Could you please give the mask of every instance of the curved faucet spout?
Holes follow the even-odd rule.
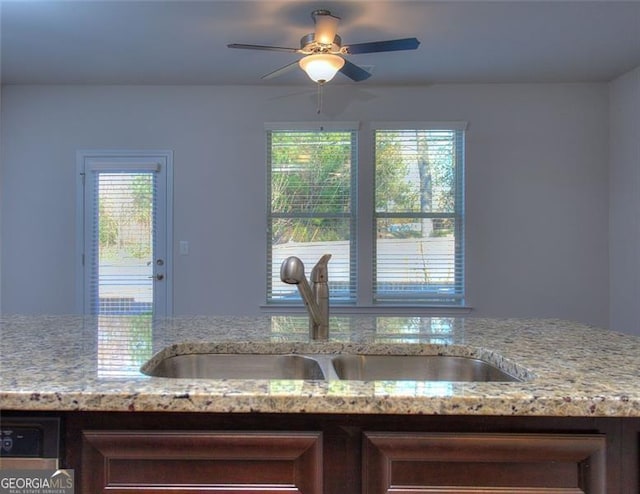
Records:
[[[309,313],[309,325],[311,338],[315,340],[328,340],[329,326],[329,311],[328,264],[331,254],[324,254],[311,271],[311,287],[307,280],[304,270],[304,265],[300,259],[294,256],[285,259],[281,265],[280,276],[283,282],[296,285]]]

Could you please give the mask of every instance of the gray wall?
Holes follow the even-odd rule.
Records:
[[[610,324],[612,329],[640,335],[640,66],[612,82],[610,90],[610,266],[611,287],[610,296]]]
[[[76,149],[170,149],[174,151],[174,314],[257,314],[264,300],[265,246],[265,156],[264,121],[315,121],[315,88],[287,87],[4,86],[2,92],[3,197],[2,306],[4,313],[69,313],[74,311],[75,157]],[[361,170],[370,171],[371,144],[368,121],[467,120],[467,236],[468,300],[474,315],[559,317],[608,326],[608,295],[608,85],[602,84],[489,85],[438,85],[423,87],[326,86],[324,120],[362,121]],[[190,241],[190,256],[178,256],[177,241]]]

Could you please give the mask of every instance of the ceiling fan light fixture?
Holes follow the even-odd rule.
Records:
[[[342,57],[332,54],[320,53],[306,56],[299,61],[300,66],[314,82],[321,84],[329,82],[344,65],[345,61]]]

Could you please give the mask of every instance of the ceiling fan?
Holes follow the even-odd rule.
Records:
[[[314,10],[311,15],[315,25],[315,31],[300,38],[300,48],[244,44],[227,44],[231,48],[287,52],[305,55],[302,59],[293,62],[262,76],[261,79],[269,79],[280,75],[294,68],[298,64],[313,81],[321,85],[331,80],[338,71],[355,82],[367,80],[372,75],[368,71],[352,63],[344,58],[345,55],[407,50],[417,49],[420,43],[416,38],[407,38],[346,45],[342,46],[342,39],[337,33],[337,29],[340,18],[331,14],[330,10]]]

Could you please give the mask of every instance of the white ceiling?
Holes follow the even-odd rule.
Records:
[[[608,81],[640,65],[640,0],[624,2],[612,0],[594,1],[405,1],[242,0],[230,1],[57,1],[2,0],[0,6],[2,55],[0,75],[3,83],[68,84],[311,84],[302,71],[294,70],[274,80],[260,80],[260,76],[295,60],[299,55],[276,52],[227,49],[228,42],[298,47],[301,36],[313,31],[312,10],[323,8],[342,18],[339,29],[344,44],[417,36],[422,45],[415,51],[352,55],[349,60],[374,72],[368,81],[355,83],[339,74],[332,84],[427,84],[447,82],[563,82]]]

